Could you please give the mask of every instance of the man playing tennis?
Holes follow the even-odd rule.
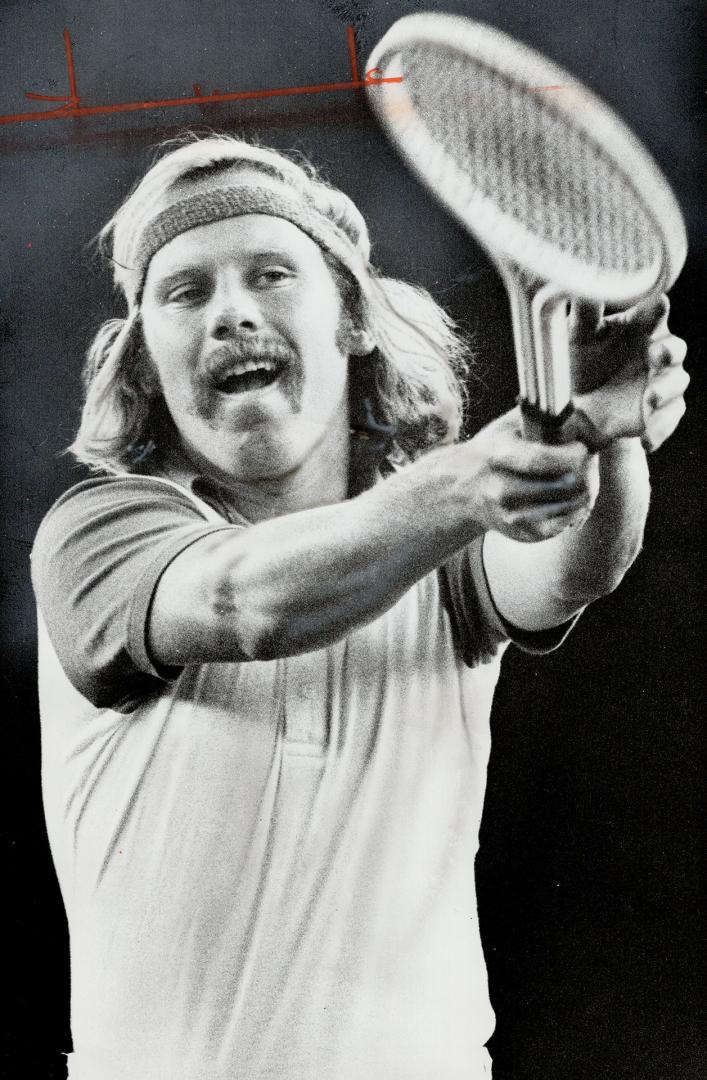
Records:
[[[683,410],[685,344],[667,332],[665,298],[654,299],[611,321],[586,306],[572,316],[579,433],[591,432],[595,453],[569,431],[566,445],[548,446],[522,440],[515,410],[459,442],[465,348],[447,317],[424,291],[373,274],[365,224],[350,200],[286,157],[224,136],[213,136],[172,149],[152,167],[103,232],[129,314],[102,327],[89,354],[82,424],[72,450],[97,473],[65,494],[44,519],[34,548],[33,577],[39,606],[44,795],[49,835],[71,929],[73,1080],[472,1080],[491,1075],[485,1044],[494,1029],[477,919],[473,869],[484,790],[492,697],[507,641],[538,653],[558,646],[582,607],[616,586],[640,548],[649,490],[644,444],[654,449],[675,429]]]

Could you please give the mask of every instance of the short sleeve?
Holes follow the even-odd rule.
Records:
[[[211,532],[238,527],[219,521],[208,520],[188,494],[169,482],[146,476],[99,477],[80,483],[60,498],[42,521],[32,552],[32,581],[37,602],[54,649],[68,679],[80,693],[96,706],[127,710],[179,673],[179,669],[157,670],[146,649],[147,617],[156,585],[169,563],[191,544]]]
[[[483,535],[448,559],[440,570],[444,598],[460,652],[466,664],[471,667],[490,661],[504,642],[511,641],[524,651],[537,654],[549,652],[560,646],[576,622],[579,615],[561,625],[540,631],[525,631],[512,625],[502,618],[495,605],[490,590],[483,562]]]

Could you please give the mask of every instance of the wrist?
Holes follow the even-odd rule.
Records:
[[[386,497],[393,496],[396,512],[401,512],[412,521],[414,525],[442,549],[452,552],[486,531],[478,495],[479,485],[474,482],[478,472],[471,449],[471,441],[440,446],[427,451],[376,488],[387,489]]]
[[[613,440],[604,447],[599,454],[600,468],[603,473],[610,469],[619,469],[624,472],[629,471],[633,476],[647,474],[648,469],[646,452],[639,437],[621,437]]]
[[[597,448],[619,439],[642,436],[645,430],[642,395],[635,387],[605,384],[597,389],[575,395],[573,402],[575,407],[587,420],[592,430],[596,433],[594,441]]]

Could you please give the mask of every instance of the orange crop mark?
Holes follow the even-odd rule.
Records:
[[[221,93],[215,90],[211,94],[203,95],[200,83],[192,83],[193,95],[175,98],[124,102],[89,106],[81,105],[77,87],[76,74],[71,37],[68,29],[64,29],[63,36],[69,91],[68,95],[54,96],[26,92],[25,96],[31,100],[61,102],[57,108],[36,112],[0,115],[0,124],[24,123],[32,121],[42,121],[147,110],[206,105],[219,102],[253,100],[287,96],[357,90],[373,85],[402,82],[402,77],[378,78],[378,69],[372,69],[361,79],[357,60],[355,37],[353,27],[349,26],[346,31],[348,56],[351,78],[346,81],[258,90]]]

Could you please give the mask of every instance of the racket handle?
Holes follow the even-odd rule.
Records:
[[[536,405],[523,398],[519,398],[518,403],[520,407],[523,433],[526,440],[558,445],[566,441],[562,431],[564,425],[574,411],[573,402],[568,403],[559,414],[551,414],[542,410]]]
[[[582,441],[592,453],[598,452],[608,445],[612,437],[599,430],[584,411],[570,403],[557,415],[546,413],[530,402],[520,397],[516,400],[520,407],[523,435],[526,440],[556,445],[576,440]]]

